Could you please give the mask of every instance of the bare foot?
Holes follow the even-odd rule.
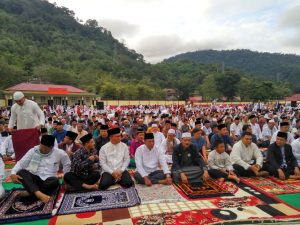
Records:
[[[240,178],[239,178],[236,176],[229,175],[228,178],[229,179],[233,180],[237,183],[241,182],[240,181]]]
[[[167,179],[163,179],[165,180],[161,180],[157,183],[161,184],[166,185],[169,183],[167,183]]]
[[[290,177],[288,178],[298,180],[300,179],[300,176],[296,175],[290,175]]]
[[[95,190],[99,188],[99,186],[97,183],[92,185],[84,184],[83,183],[82,187],[88,190]]]
[[[47,203],[50,201],[50,196],[47,195],[39,191],[35,192],[36,197],[42,201],[42,202]]]
[[[30,193],[26,191],[23,191],[19,193],[18,196],[18,197],[22,198],[31,196],[30,195]]]

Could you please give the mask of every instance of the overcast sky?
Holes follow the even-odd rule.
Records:
[[[257,51],[288,53],[294,53],[300,55],[300,0],[49,0],[49,2],[56,2],[58,6],[64,6],[74,11],[77,17],[85,21],[89,19],[96,19],[100,25],[111,31],[114,37],[125,43],[127,47],[135,50],[144,55],[146,61],[153,63],[183,52],[207,49],[249,49]]]

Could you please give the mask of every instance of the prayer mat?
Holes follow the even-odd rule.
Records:
[[[178,212],[168,213],[164,213],[153,215],[137,217],[132,219],[134,225],[169,225],[180,224],[184,225],[197,224],[202,225],[211,223],[211,220],[210,220],[204,216],[203,215],[200,210],[191,210],[193,211]]]
[[[252,196],[246,196],[242,197],[226,198],[215,198],[210,201],[217,206],[219,208],[232,208],[249,206],[264,205],[265,203],[256,197]]]
[[[141,200],[141,204],[158,203],[176,202],[183,201],[188,201],[180,195],[177,191],[174,186],[170,185],[155,184],[150,187],[146,186],[147,185],[136,184],[135,187]]]
[[[221,196],[232,196],[232,193],[231,193],[215,182],[211,180],[208,181],[202,184],[189,184],[179,183],[181,184],[175,183],[175,184],[185,195],[191,198],[205,198]]]
[[[293,179],[281,180],[278,178],[271,176],[268,178],[276,183],[281,184],[299,184],[300,187],[300,180]]]
[[[300,195],[299,193],[297,194],[289,194],[279,195],[276,197],[283,201],[294,207],[298,209],[300,209]]]
[[[18,195],[25,190],[23,189],[12,189],[6,197],[0,207],[0,223],[9,223],[35,220],[49,218],[52,216],[52,211],[54,207],[58,191],[57,190],[52,194],[49,203],[43,203],[42,201],[38,200],[34,197],[28,197],[20,198]]]
[[[299,193],[300,191],[300,182],[298,183],[293,183],[281,184],[277,183],[272,180],[268,178],[258,177],[251,177],[247,178],[245,177],[240,180],[243,182],[250,185],[250,186],[254,186],[259,189],[266,192],[271,193],[275,195],[282,194],[295,193]],[[299,187],[298,185],[299,183]]]
[[[85,212],[91,212],[108,209],[119,208],[124,208],[131,207],[137,205],[141,202],[136,189],[133,187],[125,189],[121,188],[111,190],[101,191],[95,191],[75,193],[66,193],[63,198],[62,202],[58,210],[57,214],[61,215],[68,214],[80,213]]]
[[[16,161],[20,160],[27,152],[29,150],[40,143],[39,135],[39,131],[36,129],[21,129],[23,130],[18,130],[12,133],[12,139],[13,145],[15,152]]]

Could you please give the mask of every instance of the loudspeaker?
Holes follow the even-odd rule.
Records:
[[[104,102],[97,102],[96,104],[97,110],[104,110]]]
[[[297,102],[295,101],[291,101],[291,107],[297,107]]]

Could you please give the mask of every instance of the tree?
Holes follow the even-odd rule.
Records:
[[[224,74],[219,74],[221,75],[216,76],[215,80],[217,89],[222,95],[228,99],[226,100],[232,100],[234,96],[236,96],[241,76],[237,73],[235,72],[229,71]]]

